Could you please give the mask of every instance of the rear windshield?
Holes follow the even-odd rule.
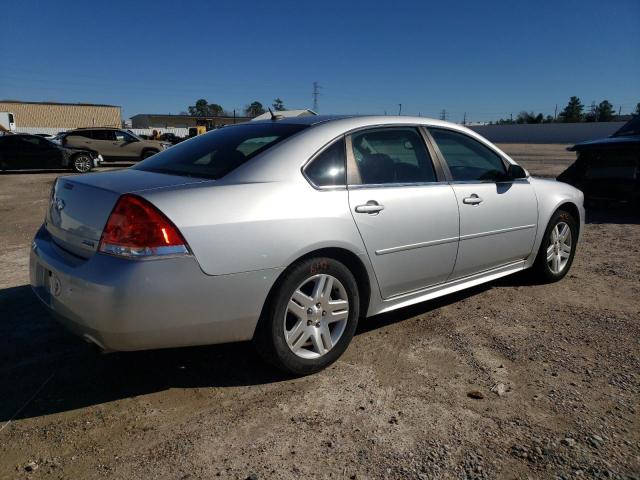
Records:
[[[213,179],[221,178],[250,159],[270,148],[281,141],[306,128],[306,125],[279,124],[275,123],[261,124],[246,124],[225,127],[181,143],[153,156],[133,167],[133,169],[162,173]]]
[[[615,137],[634,135],[640,135],[640,115],[637,115],[629,121],[624,125],[617,131],[611,136]]]

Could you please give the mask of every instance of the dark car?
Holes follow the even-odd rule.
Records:
[[[558,180],[572,185],[582,190],[585,196],[585,201],[592,203],[606,203],[613,201],[628,203],[635,205],[640,204],[640,115],[637,115],[609,137],[602,139],[583,142],[568,148],[568,150],[577,152],[577,159],[571,166],[557,177]]]
[[[98,153],[87,149],[72,148],[59,145],[37,135],[21,134],[0,136],[0,170],[17,169],[56,169],[61,168],[70,169],[78,173],[86,173],[101,162],[101,158]]]

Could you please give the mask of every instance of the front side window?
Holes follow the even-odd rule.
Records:
[[[432,161],[425,147],[422,137],[416,128],[390,127],[359,132],[352,135],[352,151],[362,184],[419,183],[437,181]]]
[[[95,130],[91,132],[91,136],[94,140],[109,141],[115,141],[116,137],[114,131],[110,130]]]
[[[305,129],[307,125],[269,123],[247,123],[217,129],[206,134],[195,137],[157,154],[137,164],[134,169],[170,174],[213,179],[221,178],[239,166],[287,138]]]
[[[499,181],[506,178],[507,170],[501,157],[496,153],[478,141],[464,134],[446,129],[429,128],[430,133],[437,145],[450,171],[454,181]]]
[[[344,137],[341,137],[315,157],[305,168],[304,172],[308,179],[317,187],[336,186],[341,186],[346,184],[346,174],[345,165],[346,161],[345,152],[345,144]]]
[[[115,137],[116,141],[125,142],[130,142],[135,141],[135,138],[131,135],[123,131],[115,131]]]

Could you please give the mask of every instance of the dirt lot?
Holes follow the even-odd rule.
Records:
[[[247,344],[147,352],[103,355],[54,324],[29,290],[27,268],[29,243],[43,216],[50,186],[57,173],[0,174],[0,410],[0,478],[238,478],[640,478],[640,219],[629,212],[614,215],[591,212],[572,270],[562,282],[551,285],[530,284],[525,276],[510,277],[469,291],[364,321],[345,356],[326,372],[300,379],[285,378],[262,364]],[[504,149],[535,174],[555,175],[574,158],[560,146],[504,145]],[[492,391],[504,387],[502,396]],[[468,397],[475,390],[481,398]]]

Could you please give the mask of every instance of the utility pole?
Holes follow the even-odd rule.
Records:
[[[312,94],[313,98],[313,108],[314,112],[318,113],[318,98],[320,94],[320,88],[323,88],[317,83],[319,82],[315,81],[313,83],[313,90]]]
[[[466,120],[467,116],[466,112],[464,112],[463,123],[463,125],[466,125]]]
[[[558,106],[556,102],[555,106],[554,115],[554,121],[557,120],[557,112]]]
[[[397,104],[399,105],[399,109],[398,113],[399,117],[402,113],[402,105],[401,103]]]
[[[513,122],[513,113],[510,113],[510,120],[512,124]]]
[[[446,109],[442,109],[440,113],[440,120],[446,121],[447,113]]]
[[[621,114],[621,106],[620,104],[618,112],[618,116],[622,115]]]

